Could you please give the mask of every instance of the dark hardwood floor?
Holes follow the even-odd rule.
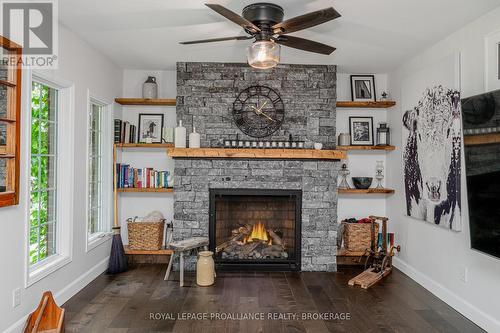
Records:
[[[187,287],[180,288],[177,280],[164,282],[165,265],[140,264],[123,274],[115,276],[102,275],[63,305],[66,310],[66,332],[191,332],[311,332],[315,333],[332,332],[483,332],[480,328],[397,270],[382,282],[367,290],[347,286],[347,281],[356,274],[359,270],[343,270],[337,273],[291,272],[219,272],[214,287],[198,287],[194,282],[194,274],[187,274]],[[188,320],[178,317],[204,313],[208,316],[240,315],[264,313],[265,320],[220,320],[214,319]],[[307,314],[334,317],[327,320],[301,318]],[[291,316],[287,318],[268,319],[268,314]],[[151,316],[170,316],[175,318],[151,319]],[[338,318],[346,314],[350,316],[349,320]],[[300,317],[294,320],[293,315]]]

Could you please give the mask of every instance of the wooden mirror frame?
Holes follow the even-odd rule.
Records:
[[[19,187],[20,165],[20,136],[21,104],[22,55],[22,47],[6,38],[0,35],[0,47],[7,51],[11,57],[15,57],[17,66],[8,68],[9,74],[6,80],[0,80],[0,86],[7,87],[7,108],[6,117],[0,119],[0,123],[7,124],[7,137],[5,146],[0,146],[0,159],[6,159],[6,192],[0,192],[0,207],[15,205],[19,204]]]

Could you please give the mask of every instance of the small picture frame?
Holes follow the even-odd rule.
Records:
[[[138,121],[138,143],[162,143],[162,132],[164,121],[164,114],[144,114],[140,113]]]
[[[351,75],[351,93],[352,101],[369,102],[375,102],[376,100],[375,78],[374,75]]]
[[[349,117],[349,130],[351,142],[351,145],[356,146],[373,146],[374,144],[373,121],[373,117]]]

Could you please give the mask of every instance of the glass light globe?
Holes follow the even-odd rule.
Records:
[[[267,69],[275,67],[279,63],[280,59],[280,45],[275,43],[272,41],[257,41],[248,47],[247,53],[248,61],[249,65],[255,68],[262,69]]]

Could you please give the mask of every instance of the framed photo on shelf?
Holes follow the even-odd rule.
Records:
[[[376,99],[375,80],[374,75],[351,75],[351,91],[352,101],[368,102],[371,101],[375,103]]]
[[[143,114],[139,114],[138,127],[138,143],[162,143],[162,132],[164,121],[164,114]]]
[[[373,117],[349,117],[349,128],[351,143],[351,145],[356,146],[373,146],[374,144],[373,121]]]

